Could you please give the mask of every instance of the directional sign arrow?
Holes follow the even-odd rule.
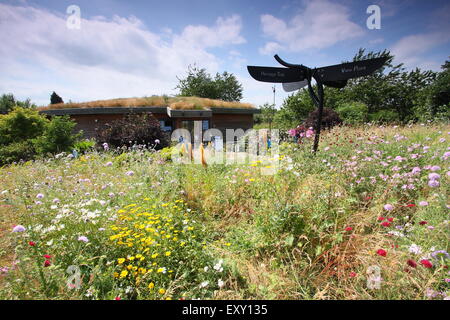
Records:
[[[298,68],[283,68],[273,67],[251,66],[246,66],[251,76],[256,80],[264,82],[278,83],[293,82],[303,81],[305,78],[305,72]]]
[[[326,86],[326,82],[331,81],[331,82],[348,80],[348,79],[365,76],[369,75],[382,66],[387,61],[387,57],[380,57],[371,59],[352,62],[329,66],[315,69],[314,79],[315,78],[322,81]]]

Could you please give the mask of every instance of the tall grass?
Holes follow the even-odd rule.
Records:
[[[311,141],[298,145],[287,143],[281,146],[281,168],[275,175],[263,175],[260,170],[264,163],[232,165],[208,164],[179,165],[166,160],[159,152],[137,151],[117,155],[112,152],[88,154],[76,159],[63,157],[0,168],[1,186],[0,192],[2,264],[12,268],[2,276],[0,296],[4,298],[57,298],[110,299],[118,295],[130,299],[165,298],[169,297],[229,299],[442,299],[449,295],[448,269],[449,235],[449,126],[444,123],[401,127],[367,126],[354,128],[340,127],[323,133],[319,151],[315,157],[311,152]],[[150,276],[143,278],[145,285],[114,278],[113,273],[117,265],[116,258],[127,255],[109,243],[109,226],[121,223],[118,217],[143,213],[140,209],[128,214],[131,203],[152,213],[145,204],[144,197],[160,204],[182,201],[200,240],[192,242],[190,255],[193,267],[183,269],[182,264],[175,278],[158,282],[168,291],[163,294],[141,290],[155,280]],[[32,240],[54,256],[51,267],[40,268],[51,289],[44,291],[28,243]],[[67,276],[64,272],[69,263],[82,265],[86,280],[81,291],[71,291],[65,287]],[[11,233],[12,225],[22,224],[28,229],[25,233]],[[90,240],[89,246],[75,240],[85,234]],[[170,211],[157,207],[162,217],[169,220]],[[221,259],[224,269],[220,272],[213,267]],[[188,270],[191,281],[184,281],[181,275]],[[58,228],[65,223],[64,229],[41,232],[53,226]],[[30,232],[37,225],[42,225],[40,231]],[[429,182],[435,178],[440,182],[438,186]],[[183,257],[183,252],[177,251],[175,257]],[[176,266],[176,262],[169,260],[167,265]],[[95,222],[83,222],[86,216]],[[172,223],[182,223],[178,216]]]

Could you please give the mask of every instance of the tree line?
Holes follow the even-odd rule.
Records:
[[[350,124],[363,123],[368,121],[406,123],[413,121],[421,121],[433,119],[450,120],[450,61],[445,61],[440,72],[436,72],[417,68],[408,72],[403,63],[393,64],[394,57],[389,51],[369,52],[361,48],[351,61],[356,61],[379,57],[388,57],[384,66],[369,76],[349,80],[347,86],[341,89],[325,87],[325,108],[336,111],[344,122]],[[284,128],[294,127],[303,122],[316,109],[309,96],[308,90],[304,88],[286,98],[278,111],[273,105],[267,104],[260,107],[262,113],[257,117],[257,122],[273,125]]]

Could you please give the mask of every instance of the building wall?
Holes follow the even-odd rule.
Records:
[[[120,119],[123,119],[125,115],[123,114],[103,114],[97,115],[73,115],[69,116],[77,123],[74,130],[76,131],[83,130],[85,138],[96,138],[96,133],[95,129],[109,122]],[[170,118],[165,114],[158,114],[154,113],[155,118],[159,120],[166,120]]]
[[[223,137],[226,137],[225,129],[238,129],[240,128],[246,130],[253,127],[253,114],[213,114],[211,118],[170,118],[167,114],[153,113],[156,119],[161,120],[171,120],[174,128],[180,128],[182,120],[194,121],[209,120],[209,124],[210,128],[216,128],[222,131]],[[77,124],[75,128],[76,131],[83,130],[85,138],[95,138],[96,134],[95,129],[108,122],[124,118],[124,114],[90,114],[88,115],[72,115],[70,116]]]
[[[211,126],[212,128],[216,128],[222,131],[223,136],[224,140],[226,136],[226,129],[240,129],[247,130],[253,127],[254,122],[252,114],[213,114]]]

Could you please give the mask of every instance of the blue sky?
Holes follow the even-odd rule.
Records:
[[[272,84],[256,82],[247,74],[246,65],[278,66],[272,56],[277,53],[286,60],[312,67],[339,63],[352,58],[360,46],[375,51],[388,49],[409,69],[416,68],[438,70],[450,54],[450,5],[449,1],[379,0],[368,1],[354,0],[333,1],[329,0],[266,1],[248,0],[131,1],[95,0],[86,1],[42,0],[0,1],[0,93],[12,93],[20,99],[28,98],[40,105],[48,104],[51,91],[55,91],[66,100],[79,101],[176,93],[177,77],[183,77],[190,63],[207,69],[211,73],[227,71],[235,74],[244,87],[244,101],[259,105],[273,102]],[[378,5],[381,10],[381,30],[369,30],[365,24],[369,14],[365,12],[369,5]],[[80,29],[69,29],[66,24],[69,15],[65,12],[70,4],[80,7],[81,18]],[[287,94],[277,84],[276,104],[279,108]]]

